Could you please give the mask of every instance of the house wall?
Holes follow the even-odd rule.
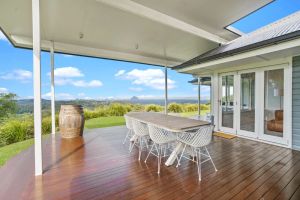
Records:
[[[295,149],[300,150],[300,56],[296,56],[298,57],[293,57],[293,70],[292,89],[292,145],[293,149]]]

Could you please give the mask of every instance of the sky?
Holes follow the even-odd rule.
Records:
[[[136,96],[140,98],[163,98],[164,94],[164,69],[160,67],[142,64],[87,57],[55,54],[55,67],[56,99],[62,100],[79,99],[127,99]],[[32,98],[33,94],[32,71],[32,51],[24,49],[14,48],[0,31],[0,92],[4,93],[11,92],[17,94],[19,99],[28,98]],[[300,10],[300,0],[276,0],[276,1],[231,25],[246,33],[247,33],[290,14],[296,11]],[[181,74],[169,69],[168,75],[169,98],[197,98],[197,87],[187,83],[192,79],[192,75]],[[46,99],[50,99],[50,54],[44,51],[41,57],[42,71],[42,97]],[[210,91],[208,87],[202,86],[201,91],[202,99],[208,99]]]

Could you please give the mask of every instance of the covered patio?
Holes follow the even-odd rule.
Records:
[[[143,162],[146,156],[144,151],[141,162],[137,161],[138,153],[135,148],[131,155],[127,146],[122,143],[127,131],[124,126],[91,130],[86,130],[83,136],[70,140],[63,140],[55,130],[55,83],[54,79],[55,59],[55,52],[60,53],[141,63],[164,67],[165,73],[165,114],[167,114],[168,96],[168,70],[197,56],[209,51],[238,37],[239,33],[230,26],[235,21],[268,4],[272,0],[237,1],[192,1],[188,4],[178,1],[169,0],[163,1],[125,0],[121,1],[109,0],[55,0],[51,1],[37,0],[6,0],[0,7],[0,29],[15,47],[33,49],[34,97],[34,120],[35,142],[34,146],[15,157],[0,169],[0,189],[0,199],[202,199],[276,199],[300,199],[300,153],[293,150],[237,137],[231,140],[214,137],[208,148],[219,172],[215,172],[208,162],[203,165],[201,183],[197,178],[197,164],[184,160],[179,168],[162,166],[162,172],[159,176],[156,171],[157,161],[155,157],[150,156],[147,165]],[[41,120],[41,59],[40,55],[42,50],[51,52],[51,79],[52,135],[42,139]],[[205,80],[198,71],[191,73],[196,79],[190,83],[198,85],[198,94],[200,94],[200,84],[215,85],[217,78]],[[210,93],[216,96],[217,90]],[[200,106],[200,95],[198,101]]]
[[[218,170],[217,174],[208,162],[203,165],[203,179],[199,183],[197,179],[197,165],[186,160],[182,164],[178,169],[174,166],[169,167],[163,166],[161,176],[157,175],[156,157],[150,156],[146,165],[143,161],[147,155],[143,151],[141,163],[137,161],[138,151],[134,150],[130,156],[128,152],[128,145],[121,145],[127,131],[124,126],[116,127],[91,130],[86,131],[83,137],[72,140],[62,140],[59,135],[49,137],[43,140],[44,170],[43,176],[34,177],[34,152],[33,147],[15,157],[4,167],[0,169],[1,180],[0,184],[1,190],[0,199],[201,199],[262,199],[300,199],[300,156],[299,152],[276,146],[240,138],[229,140],[214,136],[213,142],[208,146]]]
[[[55,86],[54,75],[55,63],[54,52],[62,53],[142,63],[165,67],[165,112],[167,115],[168,93],[168,78],[167,73],[168,69],[180,64],[200,54],[204,53],[238,37],[240,33],[232,28],[230,24],[273,1],[270,0],[256,1],[251,2],[234,0],[229,2],[211,1],[200,1],[194,0],[186,4],[180,1],[162,1],[124,0],[120,1],[102,0],[63,0],[46,1],[40,0],[5,0],[0,6],[0,26],[1,30],[15,47],[33,49],[33,75],[34,107],[35,155],[35,175],[42,175],[44,170],[42,153],[41,122],[41,50],[49,51],[51,56],[51,96],[52,118],[52,133],[55,134]],[[10,13],[14,13],[13,18]]]

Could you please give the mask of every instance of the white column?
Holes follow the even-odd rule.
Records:
[[[42,146],[41,135],[42,131],[41,127],[42,123],[41,108],[41,73],[40,50],[40,1],[38,0],[32,0],[32,25],[33,31],[32,29],[33,39],[33,77],[34,99],[34,136],[35,158],[35,175],[42,175]]]
[[[168,82],[167,84],[168,81],[168,77],[167,72],[168,70],[166,65],[165,67],[165,114],[168,114]]]
[[[218,80],[219,78],[217,73],[214,73],[212,77],[211,83],[212,85],[211,89],[212,91],[212,100],[213,104],[211,105],[212,107],[212,111],[214,118],[215,131],[219,129],[219,109],[220,105],[219,98],[219,80]]]
[[[201,80],[199,76],[198,78],[198,119],[200,119],[201,110],[200,106],[201,104],[200,99],[201,101],[200,97],[201,85],[201,81],[200,83]]]
[[[54,136],[56,128],[55,125],[55,92],[54,75],[54,42],[52,42],[50,51],[51,57],[51,109],[52,125],[52,133]]]

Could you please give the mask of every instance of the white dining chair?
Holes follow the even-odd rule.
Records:
[[[180,156],[176,167],[178,167],[182,158],[183,157],[198,163],[197,164],[198,170],[198,177],[200,182],[201,180],[201,164],[210,160],[216,172],[218,170],[217,169],[208,151],[206,146],[211,142],[212,138],[212,134],[214,126],[210,125],[207,126],[203,126],[197,130],[196,131],[186,132],[182,133],[178,138],[178,141],[183,143],[184,145],[183,149]],[[193,160],[183,155],[188,147],[190,149],[190,153],[195,153],[196,155],[196,161],[194,159],[194,154],[193,156]],[[204,156],[206,159],[202,161],[201,160],[201,156]]]
[[[131,152],[134,146],[137,146],[139,150],[139,155],[138,160],[142,159],[141,158],[141,153],[143,150],[145,146],[147,150],[148,148],[148,146],[149,132],[147,124],[144,123],[134,119],[131,120],[132,124],[134,133],[136,137],[136,138],[134,141],[130,151]]]
[[[161,162],[162,157],[166,157],[167,156],[166,152],[171,146],[172,143],[176,142],[176,135],[175,135],[171,132],[163,129],[151,124],[148,124],[149,132],[150,137],[153,142],[153,144],[145,160],[145,164],[146,163],[149,156],[151,154],[157,157],[158,161],[158,169],[157,173],[160,174],[160,170]],[[154,153],[156,152],[157,154]]]
[[[132,122],[132,120],[129,116],[125,115],[124,114],[125,119],[125,123],[128,130],[123,142],[124,145],[128,139],[129,143],[130,141],[130,140],[134,134]]]

